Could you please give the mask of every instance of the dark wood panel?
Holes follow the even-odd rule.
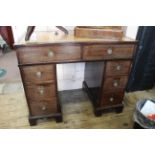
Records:
[[[51,64],[49,65],[44,65],[28,66],[22,67],[21,70],[23,75],[24,81],[27,84],[34,84],[49,83],[55,81],[56,81],[56,76],[55,74],[56,70],[56,66]]]
[[[131,61],[125,60],[121,60],[119,61],[108,61],[106,66],[108,67],[106,67],[105,76],[111,76],[124,75],[128,75],[131,67]]]
[[[91,45],[89,46],[84,46],[83,51],[83,59],[86,60],[102,60],[102,59],[104,60],[114,58],[112,59],[128,58],[132,58],[133,54],[134,50],[133,52],[135,46],[133,45]]]
[[[101,102],[101,106],[106,106],[117,105],[122,104],[122,101],[124,96],[124,92],[123,91],[117,92],[113,91],[115,92],[111,92],[105,93],[104,91],[102,97]]]
[[[110,90],[117,91],[121,89],[125,89],[128,79],[128,76],[118,76],[116,77],[108,77],[104,79],[104,82],[103,91],[105,91],[105,92]]]
[[[30,111],[32,116],[40,116],[49,115],[57,112],[57,100],[56,98],[52,98],[50,101],[42,102],[44,101],[40,102],[30,102]]]
[[[64,46],[58,45],[60,46],[52,45],[54,46],[40,47],[36,47],[30,48],[32,47],[19,48],[18,52],[19,62],[21,64],[30,63],[49,62],[59,61],[72,60],[81,60],[81,47],[79,46]]]
[[[41,85],[27,85],[25,86],[26,90],[26,92],[28,100],[37,101],[49,101],[53,98],[51,97],[55,97],[56,95],[56,86],[54,82],[53,84]]]

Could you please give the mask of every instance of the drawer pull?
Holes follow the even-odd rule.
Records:
[[[114,87],[117,87],[118,86],[118,82],[116,80],[113,84]]]
[[[121,70],[121,66],[119,65],[117,65],[116,68],[116,70],[119,70],[117,71]]]
[[[48,53],[48,57],[53,57],[54,56],[54,52],[53,51],[49,51]]]
[[[107,53],[110,55],[113,53],[112,48],[108,48]]]
[[[42,109],[44,112],[46,110],[46,106],[42,106],[41,110]]]
[[[44,90],[42,89],[39,91],[41,95],[44,94]]]
[[[109,102],[111,102],[115,101],[114,100],[113,96],[112,98],[111,96],[109,100],[111,101]]]
[[[42,74],[39,70],[37,73],[36,71],[36,76],[39,78],[41,78]]]
[[[39,87],[39,92],[42,96],[44,93],[44,87]]]

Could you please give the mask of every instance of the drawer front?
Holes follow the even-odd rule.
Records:
[[[87,45],[89,46],[84,46],[83,51],[84,51],[83,55],[83,59],[86,60],[100,60],[111,59],[128,58],[132,58],[134,50],[134,45]]]
[[[128,82],[128,77],[126,76],[123,76],[119,77],[109,77],[105,79],[103,89],[104,91],[115,90],[115,91],[120,89],[124,89],[126,86],[127,80]]]
[[[58,45],[60,46],[52,45],[54,46],[44,47],[24,47],[17,50],[18,52],[19,63],[22,64],[36,63],[49,62],[59,61],[72,60],[80,60],[81,58],[81,47],[79,46],[73,46],[75,45],[70,46],[64,45],[65,46]]]
[[[122,60],[120,61],[108,61],[106,65],[105,76],[111,76],[124,75],[128,75],[130,71],[131,65],[131,61],[128,61]]]
[[[53,84],[43,85],[29,85],[25,86],[26,90],[27,98],[32,101],[47,101],[52,100],[50,99],[56,96],[56,86],[53,82]]]
[[[27,84],[31,84],[33,83],[38,84],[44,82],[49,82],[54,80],[54,82],[56,77],[55,76],[56,69],[55,67],[57,66],[53,65],[38,65],[36,66],[28,66],[22,67],[22,69],[21,70],[23,75],[24,81]]]
[[[122,91],[118,92],[115,92],[103,93],[101,101],[101,106],[108,106],[122,104],[122,101],[124,96],[124,92]]]
[[[48,101],[44,102],[30,102],[29,106],[30,108],[30,112],[32,116],[38,116],[45,115],[49,115],[53,113],[56,113],[57,111],[57,100],[56,98],[52,98],[52,100],[47,102]]]

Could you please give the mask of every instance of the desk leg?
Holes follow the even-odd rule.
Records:
[[[60,114],[59,115],[55,117],[56,122],[59,123],[63,122],[63,118],[61,108],[60,101],[58,97],[58,102],[57,107],[58,111],[56,111]]]
[[[61,116],[57,116],[55,119],[57,123],[59,123],[63,122],[63,117]]]
[[[37,120],[35,119],[29,118],[30,127],[31,126],[35,126],[37,124]]]
[[[97,99],[92,92],[91,89],[90,90],[85,80],[83,83],[83,90],[86,91],[86,92],[88,95],[93,105],[94,109],[94,113],[96,117],[98,117],[102,115],[102,111],[97,109],[98,105],[97,103]],[[93,91],[96,91],[94,90],[98,88],[96,88],[95,87]]]
[[[124,106],[123,108],[123,104],[122,106],[115,108],[116,113],[122,113]]]

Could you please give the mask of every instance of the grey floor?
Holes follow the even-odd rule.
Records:
[[[5,76],[4,76],[0,78],[0,83],[11,82],[11,83],[14,82],[21,82],[21,79],[19,70],[17,61],[16,54],[14,51],[4,54],[3,55],[1,51],[0,53],[0,68],[5,69],[7,71]]]

